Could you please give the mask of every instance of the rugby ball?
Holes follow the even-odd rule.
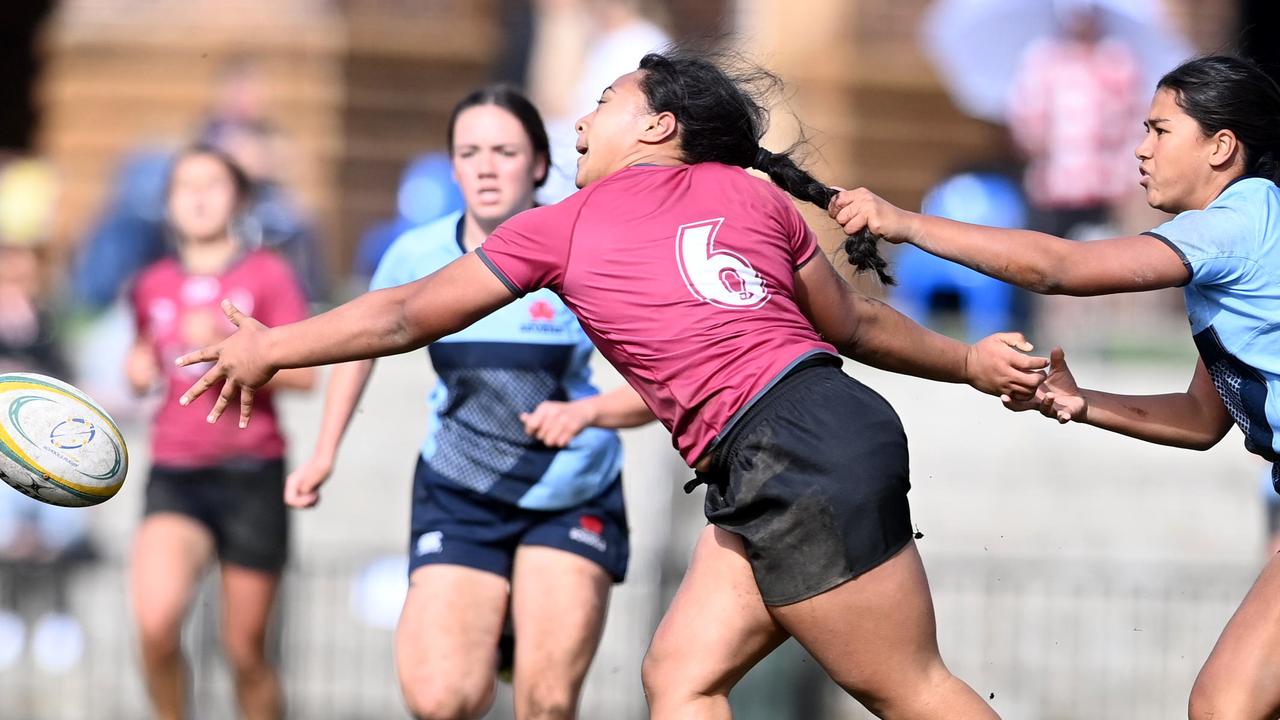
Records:
[[[76,507],[95,505],[113,497],[124,482],[128,467],[127,447],[116,424],[102,408],[78,389],[51,377],[26,373],[0,373],[0,478],[23,494],[53,505]]]

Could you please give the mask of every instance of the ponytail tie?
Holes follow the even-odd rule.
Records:
[[[774,157],[773,153],[762,147],[758,147],[755,157],[751,166],[754,169],[766,171],[768,166]]]

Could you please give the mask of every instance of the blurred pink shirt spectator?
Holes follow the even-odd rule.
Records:
[[[1008,125],[1014,138],[1028,157],[1026,192],[1033,206],[1049,209],[1076,209],[1110,204],[1136,185],[1138,176],[1132,152],[1139,138],[1142,109],[1139,66],[1133,52],[1120,42],[1104,39],[1095,42],[1073,38],[1056,38],[1036,43],[1027,50],[1010,102]]]

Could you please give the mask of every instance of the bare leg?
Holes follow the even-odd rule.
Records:
[[[279,574],[252,569],[224,562],[222,569],[223,601],[223,634],[229,662],[233,671],[238,702],[246,720],[277,720],[283,716],[283,700],[279,677],[266,658],[266,632],[279,582]]]
[[[595,563],[575,554],[554,548],[534,545],[521,545],[517,551],[512,583],[512,608],[516,639],[514,687],[517,720],[565,720],[576,717],[579,696],[584,678],[600,641],[607,609],[611,580],[605,570]]]
[[[157,513],[146,518],[136,534],[133,551],[131,581],[133,607],[141,645],[144,676],[155,715],[162,720],[180,720],[185,716],[186,668],[180,645],[181,625],[191,602],[200,576],[213,555],[213,540],[206,528],[191,518],[176,513]]]
[[[1189,703],[1189,717],[1194,720],[1273,720],[1280,716],[1280,556],[1272,555],[1261,574],[1225,628],[1194,684]]]
[[[997,714],[970,687],[949,672],[938,653],[933,606],[923,566],[913,541],[885,563],[854,579],[802,602],[769,608],[775,620],[797,638],[840,686],[881,718],[929,720],[942,717],[949,720],[998,718]]]
[[[411,714],[420,720],[471,720],[484,714],[494,700],[497,645],[507,609],[509,595],[507,579],[499,575],[459,565],[434,564],[418,568],[411,576],[410,587],[396,633],[396,660],[402,692]]]
[[[731,718],[728,693],[750,668],[789,637],[770,615],[762,601],[738,536],[709,525],[701,534],[688,569],[674,599],[657,630],[644,661],[642,677],[653,720],[706,720]]]

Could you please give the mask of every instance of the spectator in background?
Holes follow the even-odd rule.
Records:
[[[1007,125],[1027,159],[1025,189],[1032,208],[1031,228],[1054,235],[1078,237],[1082,226],[1108,224],[1112,205],[1137,185],[1131,152],[1138,139],[1145,102],[1138,62],[1132,50],[1120,42],[1104,37],[1097,8],[1087,0],[1059,3],[1063,30],[1060,36],[1035,43],[1026,50],[1010,102]]]
[[[85,641],[80,624],[68,611],[67,585],[72,564],[90,556],[85,511],[48,505],[0,486],[0,577],[9,579],[0,585],[0,670],[17,663],[26,647],[29,624],[33,629],[29,642],[36,664],[46,672],[64,672],[79,662]],[[56,189],[52,172],[43,162],[17,159],[0,168],[0,373],[31,372],[67,379],[67,368],[60,351],[54,316],[46,300],[49,295],[43,273],[43,247],[51,229]]]
[[[170,155],[166,150],[147,148],[130,153],[122,161],[112,185],[114,191],[101,217],[83,241],[74,265],[70,287],[73,300],[79,308],[95,312],[103,311],[119,298],[123,288],[142,268],[163,256],[166,250],[163,222],[163,196]]]
[[[644,55],[661,50],[672,41],[659,24],[657,3],[644,0],[538,0],[529,81],[530,95],[545,117],[551,145],[552,170],[538,197],[544,203],[554,203],[577,191],[574,182],[577,158],[575,122],[594,108],[600,93],[618,77],[634,70]]]
[[[243,169],[251,183],[248,208],[241,219],[242,225],[238,230],[249,247],[261,247],[278,253],[288,261],[301,283],[307,298],[313,302],[327,298],[329,292],[327,271],[319,241],[315,231],[282,182],[282,159],[279,145],[281,137],[275,126],[265,121],[238,121],[211,125],[201,142],[223,151]]]
[[[432,152],[415,157],[403,171],[397,193],[397,215],[392,219],[381,222],[368,229],[361,238],[353,265],[353,279],[357,293],[365,291],[383,255],[396,239],[409,230],[423,226],[463,208],[463,197],[454,178],[451,159],[447,153]]]

